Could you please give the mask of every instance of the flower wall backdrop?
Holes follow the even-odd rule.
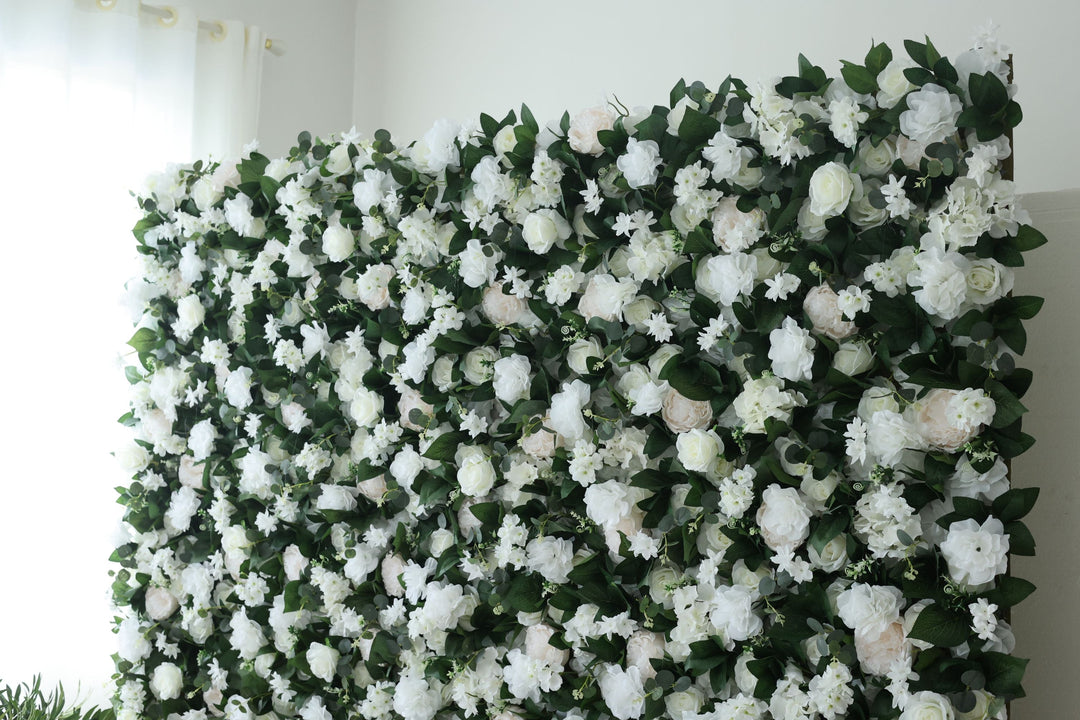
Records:
[[[120,494],[132,540],[117,549],[119,715],[132,718],[469,718],[904,718],[1002,718],[1006,701],[1020,695],[1025,660],[1013,657],[1007,613],[1035,588],[1007,572],[1007,553],[1031,554],[1035,543],[1022,521],[1038,491],[1009,488],[1007,461],[1032,445],[1020,424],[1031,373],[1015,365],[1040,299],[1010,292],[1023,252],[1043,244],[1000,172],[1020,113],[999,44],[987,37],[950,63],[929,42],[905,42],[908,59],[879,44],[833,79],[800,55],[797,75],[751,86],[730,77],[718,89],[680,81],[663,107],[595,107],[541,127],[527,109],[464,126],[440,120],[420,141],[401,147],[386,133],[319,140],[303,132],[289,157],[271,160],[252,151],[239,165],[172,167],[138,196],[145,216],[134,229],[146,268],[128,289],[146,313],[132,340],[140,365],[131,368],[133,444],[118,455],[134,479]]]

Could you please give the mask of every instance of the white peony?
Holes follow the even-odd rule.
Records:
[[[596,156],[603,154],[604,148],[597,137],[600,130],[612,130],[615,118],[613,113],[608,107],[598,106],[581,111],[572,118],[568,133],[569,146],[576,152]]]
[[[856,632],[875,637],[885,632],[891,625],[899,620],[904,595],[898,588],[891,586],[875,586],[863,583],[856,583],[839,594],[836,600],[838,615],[845,624]]]
[[[811,380],[814,357],[814,349],[816,342],[810,335],[809,331],[799,326],[796,320],[786,316],[781,327],[771,331],[769,336],[770,344],[768,356],[772,362],[772,370],[776,376],[792,381]]]
[[[584,382],[580,380],[575,380],[570,383],[564,383],[561,390],[552,396],[549,427],[569,441],[576,440],[584,435],[586,427],[582,411],[589,402],[591,395],[590,387]]]
[[[658,178],[661,161],[659,147],[655,141],[650,140],[640,141],[635,138],[629,138],[625,154],[619,156],[616,162],[618,169],[622,172],[631,188],[638,188],[654,184]]]
[[[644,711],[645,703],[645,693],[640,671],[635,665],[625,670],[617,665],[609,664],[604,667],[599,676],[598,682],[602,696],[613,716],[619,720],[628,720],[640,717]]]
[[[516,354],[509,357],[500,358],[494,362],[492,383],[496,397],[503,402],[512,405],[519,400],[529,396],[530,383],[532,379],[530,360],[525,356]]]
[[[623,307],[634,298],[637,292],[637,286],[632,280],[626,279],[619,280],[611,275],[605,274],[593,275],[579,301],[578,311],[586,321],[596,317],[606,321],[613,321],[621,319]]]
[[[952,523],[949,527],[947,538],[939,545],[948,565],[950,577],[959,584],[967,586],[980,586],[990,582],[998,575],[1004,573],[1007,569],[1009,546],[1009,537],[1005,532],[1002,522],[996,518],[990,517],[980,525],[976,520],[970,519]]]
[[[692,400],[684,396],[676,390],[669,388],[663,398],[661,412],[661,416],[667,426],[672,432],[685,433],[695,429],[706,428],[712,421],[713,415],[710,402],[703,400]]]
[[[494,282],[496,274],[497,265],[503,254],[491,244],[482,246],[479,239],[471,238],[466,244],[466,248],[457,256],[460,262],[459,272],[463,282],[470,287],[479,288]]]
[[[965,259],[956,252],[945,252],[938,248],[929,248],[915,255],[915,267],[906,277],[908,285],[919,288],[912,294],[920,307],[928,313],[947,320],[957,317],[966,297],[967,289],[967,279],[965,273]]]
[[[802,544],[809,534],[809,521],[812,515],[806,502],[796,488],[787,487],[783,488],[775,483],[765,489],[762,494],[762,503],[757,512],[756,520],[761,529],[761,534],[767,545],[774,550],[793,550]]]
[[[750,380],[744,383],[742,392],[735,398],[732,405],[746,432],[751,433],[765,433],[765,420],[771,418],[784,421],[790,420],[792,410],[796,404],[796,397],[794,393],[784,390],[784,381],[775,376],[767,375],[757,379]]]
[[[963,108],[960,99],[941,86],[930,82],[924,85],[918,90],[907,95],[907,110],[901,113],[899,121],[900,129],[904,136],[923,145],[941,142],[956,132],[956,122]]]
[[[731,306],[743,295],[747,295],[754,289],[757,273],[757,258],[751,254],[738,252],[732,254],[712,256],[698,266],[695,282],[696,289],[710,299],[723,306]]]

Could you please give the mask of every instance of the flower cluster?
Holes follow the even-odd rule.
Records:
[[[443,119],[411,146],[346,134],[326,142],[302,133],[288,158],[270,159],[252,151],[237,165],[172,167],[137,195],[145,216],[134,229],[145,267],[129,287],[139,364],[130,368],[132,444],[115,453],[133,480],[121,493],[129,539],[117,549],[119,718],[229,719],[662,718],[681,720],[882,718],[972,720],[1001,717],[1005,701],[1023,694],[1006,612],[1034,588],[1006,572],[1008,553],[1031,554],[1035,544],[1022,521],[1038,493],[1009,487],[1006,462],[1031,446],[1020,422],[1031,373],[1014,365],[1039,298],[1010,295],[1022,252],[1042,244],[1001,171],[1010,154],[1008,131],[1021,119],[1000,45],[985,37],[951,64],[929,43],[907,42],[908,61],[880,43],[833,79],[801,56],[798,75],[750,86],[729,77],[717,90],[679,81],[666,107],[589,109],[542,127],[527,110],[462,126]]]

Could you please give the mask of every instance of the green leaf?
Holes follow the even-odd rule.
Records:
[[[721,122],[710,115],[704,114],[689,106],[686,110],[678,129],[679,137],[696,146],[704,144],[723,128]]]
[[[985,595],[989,601],[1003,607],[1011,607],[1020,603],[1036,590],[1036,585],[1024,579],[1006,575],[997,578],[997,587]]]
[[[1009,102],[1009,98],[1007,89],[1000,79],[992,72],[988,72],[982,75],[972,73],[969,79],[969,93],[973,105],[986,115],[992,116],[1004,109]]]
[[[909,638],[921,640],[942,647],[952,647],[962,644],[967,640],[970,633],[966,618],[937,604],[931,604],[922,610],[908,635]]]
[[[135,349],[139,353],[149,352],[157,347],[159,343],[158,335],[155,331],[146,327],[137,330],[127,344]]]
[[[679,101],[686,97],[687,87],[684,79],[680,78],[669,94],[669,104],[673,109]]]
[[[995,401],[996,409],[991,426],[999,429],[1009,427],[1027,412],[1027,408],[1001,383],[997,381],[992,381],[988,383],[989,396]]]
[[[913,40],[905,40],[904,43],[905,48],[912,60],[924,68],[930,69],[933,65],[928,61],[927,52],[927,45]]]
[[[876,77],[893,59],[892,50],[884,43],[880,43],[872,46],[865,58],[865,63],[866,69]]]
[[[423,457],[443,462],[448,462],[454,459],[458,446],[470,437],[467,432],[449,432],[441,435],[435,440],[423,455]]]
[[[501,504],[496,502],[474,504],[470,508],[470,512],[485,526],[492,528],[497,527],[501,520]]]
[[[285,612],[294,612],[300,610],[302,606],[302,599],[300,594],[300,590],[302,583],[299,579],[286,584],[284,592],[284,608]]]
[[[1024,523],[1020,521],[1014,521],[1005,524],[1005,532],[1009,535],[1010,549],[1010,553],[1014,555],[1031,556],[1035,555],[1036,543],[1033,536],[1030,531]]]
[[[1044,305],[1044,299],[1036,296],[1013,296],[1001,300],[995,307],[995,312],[1006,313],[1017,317],[1023,320],[1031,319],[1035,317]]]
[[[1021,683],[1029,660],[995,652],[988,652],[983,654],[981,661],[983,671],[987,681],[986,688],[988,692],[1009,699],[1025,696]]]
[[[523,612],[535,612],[541,609],[544,605],[542,580],[540,576],[529,573],[524,573],[516,576],[512,582],[509,591],[503,599],[504,603],[512,609]]]
[[[1003,522],[1008,522],[1018,520],[1026,516],[1032,510],[1041,490],[1034,488],[1013,488],[995,499],[992,505],[992,514]]]
[[[1023,252],[1035,249],[1047,243],[1048,241],[1044,234],[1029,225],[1020,225],[1016,235],[1009,238],[1009,243],[1015,248]]]
[[[842,512],[823,517],[818,523],[809,538],[809,545],[818,552],[820,553],[827,544],[844,530],[848,523],[848,518],[846,514]]]
[[[851,89],[858,93],[867,94],[873,93],[877,91],[877,85],[876,74],[872,73],[865,67],[846,61],[842,61],[843,65],[841,70],[844,80]]]
[[[523,125],[531,131],[534,138],[539,132],[539,126],[531,111],[524,103],[521,107],[521,120]]]

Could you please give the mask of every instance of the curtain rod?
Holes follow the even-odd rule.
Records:
[[[140,1],[139,10],[157,17],[164,25],[169,26],[175,23],[178,18],[176,11],[171,7],[166,6],[162,7],[146,4]],[[225,25],[220,21],[210,21],[198,20],[199,28],[208,31],[214,39],[223,37],[226,31]],[[272,38],[267,38],[264,44],[264,48],[276,56],[283,56],[286,51],[285,43],[281,40]],[[97,0],[97,5],[103,9],[110,9],[116,4],[116,0]]]

